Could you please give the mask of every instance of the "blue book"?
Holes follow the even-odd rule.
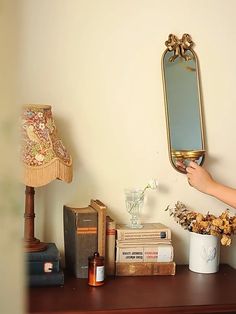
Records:
[[[60,268],[60,261],[58,260],[56,261],[50,260],[46,261],[28,261],[26,264],[28,274],[35,274],[52,273],[59,272]]]
[[[60,268],[60,253],[55,244],[56,243],[48,243],[47,249],[45,251],[37,252],[32,252],[26,253],[26,269],[29,275],[34,274],[54,273],[59,272]]]
[[[56,261],[60,260],[60,253],[55,244],[56,243],[47,243],[47,249],[43,251],[39,252],[27,252],[26,255],[26,259],[28,262],[33,261],[43,261],[41,262],[50,261]]]
[[[35,274],[30,275],[27,277],[28,281],[28,285],[32,287],[41,286],[60,286],[64,285],[64,274],[62,270],[58,271],[60,272],[53,273]]]

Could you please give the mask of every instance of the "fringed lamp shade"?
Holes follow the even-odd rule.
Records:
[[[36,187],[43,186],[56,179],[59,179],[66,182],[71,182],[72,178],[72,159],[61,140],[58,136],[51,109],[51,106],[47,105],[26,105],[23,107],[22,120],[22,154],[21,154],[24,166],[23,171],[23,181],[27,186]]]
[[[38,187],[46,185],[53,180],[59,179],[68,183],[72,181],[72,159],[57,133],[50,105],[39,105],[31,104],[23,106],[22,117],[22,135],[21,154],[23,165],[23,181],[26,186],[25,209],[25,226],[24,233],[25,247],[27,252],[41,251],[46,249],[46,245],[34,237],[34,187]]]

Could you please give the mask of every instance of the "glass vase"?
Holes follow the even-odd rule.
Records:
[[[143,227],[143,226],[140,222],[140,213],[144,203],[144,195],[143,190],[137,189],[126,189],[125,192],[125,199],[127,212],[131,215],[130,222],[127,226],[130,228],[135,229],[139,229]]]

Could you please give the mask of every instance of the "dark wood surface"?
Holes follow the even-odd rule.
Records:
[[[128,314],[181,313],[185,314],[210,313],[236,313],[236,270],[227,265],[221,265],[219,273],[211,274],[199,274],[190,271],[187,266],[177,266],[176,275],[172,276],[123,277],[107,278],[105,284],[99,287],[92,287],[88,286],[87,279],[78,279],[68,276],[65,277],[65,285],[62,287],[39,287],[29,289],[28,300],[28,313],[73,314],[91,314],[98,310],[97,314],[114,313],[121,314]]]

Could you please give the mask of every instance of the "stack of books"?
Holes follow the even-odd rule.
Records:
[[[133,276],[156,275],[175,275],[176,265],[173,259],[174,257],[174,251],[171,239],[171,229],[160,223],[144,223],[142,229],[131,229],[124,224],[116,224],[116,255],[115,272],[117,276]]]
[[[66,269],[70,271],[76,278],[88,278],[88,258],[94,255],[95,252],[99,252],[100,256],[105,256],[106,238],[106,213],[107,207],[99,200],[91,200],[89,206],[82,208],[72,207],[64,205],[64,236],[65,258],[65,263]]]
[[[28,285],[31,286],[60,286],[64,284],[64,274],[60,266],[61,257],[59,251],[54,243],[47,243],[47,249],[43,251],[39,252],[32,252],[26,253],[26,266]]]

